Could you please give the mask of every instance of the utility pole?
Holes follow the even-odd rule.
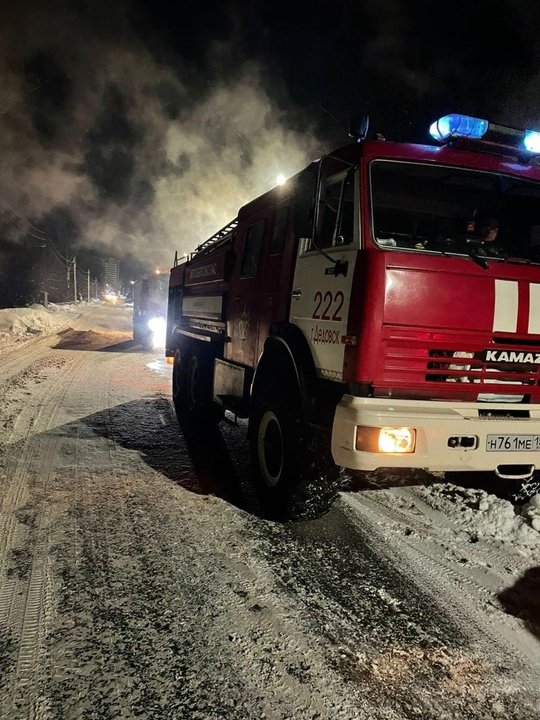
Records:
[[[76,256],[74,256],[73,259],[73,266],[74,288],[74,295],[75,301],[76,303],[78,299],[77,288],[77,273]]]

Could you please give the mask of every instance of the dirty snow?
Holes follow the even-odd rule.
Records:
[[[38,303],[26,308],[16,308],[0,309],[0,353],[19,345],[37,336],[42,336],[58,331],[80,315],[82,309],[89,305],[85,302],[60,304],[49,303],[48,309]]]
[[[463,488],[447,483],[423,487],[420,491],[426,502],[435,508],[444,512],[446,517],[452,520],[456,526],[473,541],[489,538],[511,544],[513,548],[527,554],[538,554],[540,547],[540,494],[536,494],[523,506],[516,505],[480,489]]]

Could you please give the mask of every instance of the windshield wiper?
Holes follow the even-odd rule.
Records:
[[[480,247],[482,243],[473,238],[467,237],[464,242],[461,251],[469,257],[478,265],[484,269],[488,269],[489,265],[485,257],[479,255],[476,249]]]
[[[480,256],[475,252],[471,249],[465,248],[465,254],[469,257],[478,265],[484,269],[489,269],[489,264],[485,258]]]

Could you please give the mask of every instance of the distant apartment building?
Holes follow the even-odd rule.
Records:
[[[106,258],[103,263],[104,270],[103,275],[105,289],[115,291],[113,292],[120,293],[120,288],[119,261],[113,258]]]

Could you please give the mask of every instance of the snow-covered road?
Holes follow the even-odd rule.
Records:
[[[540,495],[525,507],[516,507],[486,492],[443,483],[342,493],[329,513],[318,520],[286,525],[262,519],[250,488],[245,427],[226,423],[209,439],[181,433],[170,403],[170,368],[159,355],[142,352],[130,342],[130,308],[88,307],[58,335],[16,343],[6,330],[0,352],[0,717],[8,719],[256,719],[499,718],[530,719],[540,716]]]

